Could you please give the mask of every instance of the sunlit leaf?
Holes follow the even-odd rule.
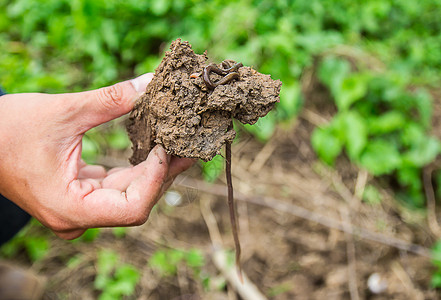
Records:
[[[377,117],[372,118],[369,122],[369,134],[383,134],[391,132],[397,130],[402,130],[406,124],[406,120],[403,114],[398,111],[391,111]]]
[[[329,128],[317,128],[313,132],[311,140],[313,148],[317,152],[319,157],[325,162],[331,165],[333,164],[337,156],[341,153],[343,145],[341,141],[335,136]]]
[[[431,162],[435,159],[440,152],[441,148],[441,143],[437,138],[433,137],[426,137],[425,140],[415,144],[410,150],[403,155],[403,163],[413,166],[422,167]]]
[[[367,127],[363,118],[359,114],[354,111],[352,111],[341,115],[342,120],[344,128],[345,136],[345,142],[347,149],[348,154],[351,159],[357,160],[360,154],[365,147],[367,143],[368,136],[367,135]]]
[[[395,147],[391,144],[383,140],[375,140],[367,144],[365,149],[361,155],[360,160],[361,165],[365,167],[368,171],[374,175],[388,174],[392,172],[401,165],[401,159],[400,154]]]

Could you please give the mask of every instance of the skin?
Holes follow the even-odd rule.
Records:
[[[53,95],[33,93],[25,94],[11,94],[0,97],[0,193],[17,204],[62,238],[71,239],[79,237],[87,228],[140,225],[145,223],[152,208],[177,175],[191,166],[195,160],[168,156],[162,147],[156,146],[145,161],[136,166],[127,168],[119,168],[107,171],[102,166],[88,165],[81,160],[82,140],[85,132],[92,128],[121,116],[131,111],[137,98],[145,89],[153,74],[146,74],[135,79],[96,90],[78,93]]]

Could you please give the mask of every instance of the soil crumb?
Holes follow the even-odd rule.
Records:
[[[208,65],[206,52],[201,55],[195,54],[188,42],[177,39],[173,43],[155,72],[154,77],[147,87],[145,93],[138,100],[130,116],[127,128],[132,143],[133,154],[129,161],[135,165],[145,160],[153,147],[157,144],[163,145],[167,153],[180,157],[199,158],[205,161],[211,160],[215,155],[220,154],[220,150],[225,143],[232,143],[236,133],[230,126],[233,118],[245,124],[253,124],[261,117],[265,116],[279,100],[279,95],[282,83],[280,80],[274,80],[268,75],[264,75],[249,67],[243,66],[238,69],[239,76],[224,84],[217,85],[214,89],[207,87],[203,77],[204,68]],[[217,82],[224,77],[213,72],[208,75],[212,82]],[[235,61],[227,60],[227,65],[234,65]],[[219,69],[226,66],[218,65]]]

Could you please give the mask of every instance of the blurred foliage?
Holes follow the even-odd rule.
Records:
[[[202,272],[202,267],[205,266],[205,258],[201,250],[195,248],[187,250],[174,248],[170,249],[159,249],[148,259],[148,266],[157,271],[159,276],[164,277],[172,277],[178,275],[178,269],[187,268],[191,271],[193,278],[200,282],[205,289],[210,289],[210,277]]]
[[[165,250],[158,250],[150,257],[149,262],[149,266],[158,271],[161,276],[172,276],[177,274],[177,269],[179,264],[184,264],[189,267],[193,271],[195,275],[199,275],[201,271],[201,267],[205,265],[205,261],[203,253],[197,249],[184,250],[178,249],[169,249]]]
[[[32,219],[30,223],[26,226],[7,243],[0,247],[0,257],[11,258],[16,257],[23,249],[25,252],[27,257],[33,262],[35,262],[45,257],[48,252],[50,248],[49,233],[45,230],[40,230],[42,226],[36,219]]]
[[[107,299],[111,300],[116,299],[121,299],[125,296],[129,296],[133,294],[136,286],[141,276],[139,270],[135,267],[129,264],[124,264],[120,263],[118,254],[110,250],[103,250],[98,253],[97,264],[96,268],[97,272],[94,283],[94,287],[98,290],[102,291],[98,299],[103,300]]]
[[[222,156],[220,155],[216,155],[211,161],[205,162],[201,162],[202,168],[202,174],[205,181],[209,182],[213,182],[221,175],[224,170],[224,160]]]
[[[432,277],[431,282],[431,286],[435,288],[441,288],[441,240],[440,240],[434,244],[431,250],[432,250],[432,263],[435,267],[436,269],[433,274]]]
[[[401,198],[413,206],[420,207],[424,206],[424,196],[422,178],[422,168],[434,160],[441,151],[441,142],[435,137],[430,135],[430,128],[432,113],[432,98],[426,90],[420,89],[409,91],[405,82],[401,77],[378,74],[368,71],[351,71],[351,67],[348,61],[329,56],[321,62],[319,69],[319,78],[329,89],[337,107],[338,111],[329,124],[315,130],[312,136],[312,145],[322,160],[332,165],[344,149],[348,157],[362,168],[366,168],[373,176],[390,175],[401,187]]]

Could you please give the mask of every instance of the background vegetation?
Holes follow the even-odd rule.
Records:
[[[277,125],[287,128],[293,123],[304,102],[310,100],[302,92],[302,78],[308,72],[314,72],[335,103],[336,111],[331,121],[315,130],[312,136],[312,144],[319,158],[332,167],[338,157],[345,156],[358,167],[366,170],[373,176],[381,178],[393,186],[398,200],[411,207],[425,208],[422,175],[423,168],[436,160],[441,148],[440,140],[431,133],[433,96],[441,82],[441,0],[408,1],[404,0],[247,0],[243,1],[221,0],[204,1],[200,0],[44,0],[0,0],[0,85],[8,92],[72,92],[101,87],[145,73],[154,71],[171,41],[179,37],[190,42],[197,53],[207,50],[216,61],[231,57],[283,81],[281,101],[276,110],[249,129],[262,143],[269,139]],[[93,162],[104,150],[129,148],[129,141],[119,124],[112,124],[105,133],[91,130],[84,142],[84,158]],[[139,276],[131,266],[122,266],[121,272],[131,273],[126,288],[118,291],[118,271],[112,279],[108,270],[118,267],[116,253],[102,252],[99,256],[99,277],[95,282],[96,289],[108,290],[103,298],[130,292]],[[48,246],[44,239],[37,238],[26,241],[20,235],[16,243],[24,243],[32,259],[37,259]],[[204,167],[207,179],[214,179],[222,162],[218,159]],[[151,264],[160,265],[162,255],[172,255],[168,252],[157,256]],[[186,260],[191,253],[179,252],[178,260]],[[173,273],[173,266],[162,267],[165,273]],[[9,246],[7,251],[13,253],[13,247]]]

